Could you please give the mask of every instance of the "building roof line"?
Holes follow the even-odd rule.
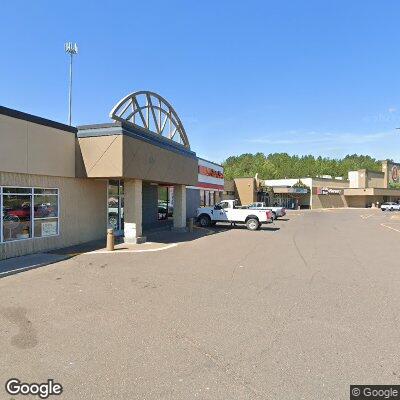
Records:
[[[23,112],[13,109],[2,106],[0,106],[0,114],[3,115],[22,120],[49,127],[74,133],[77,133],[77,128],[72,126],[67,125],[56,121],[51,120],[34,115]]]

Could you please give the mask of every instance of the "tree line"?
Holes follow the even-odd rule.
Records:
[[[326,157],[307,155],[302,156],[292,155],[285,153],[274,153],[266,155],[260,152],[255,154],[248,153],[237,156],[228,157],[223,163],[225,179],[232,179],[242,177],[253,177],[258,173],[259,178],[264,179],[296,178],[309,177],[314,177],[324,175],[330,175],[333,177],[342,177],[347,179],[349,171],[361,169],[365,169],[381,171],[381,161],[375,159],[367,155],[348,155],[340,159]]]

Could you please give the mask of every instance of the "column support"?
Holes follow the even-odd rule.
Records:
[[[187,231],[186,224],[186,185],[174,185],[174,200],[173,221],[174,223],[173,230],[180,231]]]
[[[134,179],[136,180],[125,180],[124,183],[124,243],[142,243],[146,242],[146,237],[142,236],[142,180]]]

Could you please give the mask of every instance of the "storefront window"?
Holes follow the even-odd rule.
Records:
[[[38,189],[34,188],[34,237],[44,237],[58,234],[58,218],[59,214],[58,205],[58,189]]]
[[[58,235],[59,231],[58,189],[24,188],[14,187],[7,187],[5,188],[0,188],[0,202],[2,205],[1,234],[1,241],[9,241],[27,239],[34,237],[42,237]]]
[[[210,205],[210,192],[206,190],[205,193],[205,205],[208,206]]]
[[[200,189],[200,206],[205,206],[205,197],[204,190]]]
[[[166,220],[168,217],[168,187],[164,186],[158,186],[158,220]]]
[[[213,206],[215,203],[215,192],[210,192],[210,206]]]
[[[109,227],[114,229],[117,232],[122,232],[124,227],[124,185],[123,181],[119,180],[110,180],[108,187],[108,223]]]

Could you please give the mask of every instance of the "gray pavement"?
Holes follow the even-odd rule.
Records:
[[[0,278],[2,278],[14,274],[23,272],[32,269],[37,268],[61,261],[67,258],[66,256],[59,254],[39,253],[30,255],[17,257],[5,260],[0,260]]]
[[[320,212],[290,212],[286,220],[254,233],[241,228],[231,229],[218,228],[210,234],[182,240],[177,245],[158,252],[122,254],[84,254],[38,269],[0,279],[0,399],[12,399],[4,391],[4,382],[12,376],[27,382],[42,382],[51,377],[64,386],[63,399],[208,399],[212,400],[269,399],[349,399],[349,384],[400,384],[399,342],[400,276],[399,248],[400,240],[400,220],[392,213],[383,213],[378,210],[329,210]]]

